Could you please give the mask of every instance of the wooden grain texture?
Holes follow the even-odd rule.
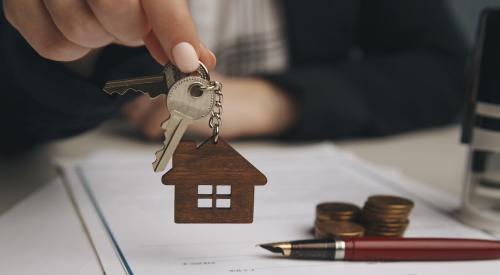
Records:
[[[190,141],[182,141],[173,155],[173,168],[163,175],[162,182],[166,185],[175,185],[175,223],[249,223],[253,221],[254,185],[265,185],[267,181],[266,177],[227,143],[220,139],[216,145],[210,140],[197,147],[195,143]],[[198,195],[198,185],[212,185],[212,194],[204,195]],[[212,199],[213,204],[211,208],[198,208],[198,198]],[[231,186],[231,195],[216,194],[216,185]],[[218,208],[214,205],[217,199],[230,199],[231,204],[229,208]]]

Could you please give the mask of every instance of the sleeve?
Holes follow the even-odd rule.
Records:
[[[395,0],[367,0],[361,3],[357,45],[359,54],[331,64],[302,63],[292,67],[283,74],[267,76],[269,80],[290,93],[297,103],[298,121],[283,137],[293,139],[315,139],[386,135],[419,128],[436,126],[456,121],[463,100],[464,68],[466,52],[465,41],[457,29],[447,7],[442,1],[430,0],[401,1]],[[324,41],[326,45],[335,41]]]
[[[48,141],[78,134],[95,127],[115,113],[122,104],[133,96],[110,96],[101,91],[101,87],[106,79],[126,77],[136,73],[140,75],[152,71],[158,72],[159,68],[143,49],[132,49],[120,47],[111,47],[102,51],[94,76],[83,78],[76,75],[60,63],[47,60],[40,57],[5,19],[2,11],[0,17],[0,122],[3,126],[3,130],[0,136],[0,153],[6,154],[19,152]]]

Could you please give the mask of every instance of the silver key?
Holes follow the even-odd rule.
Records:
[[[209,85],[209,81],[203,78],[194,76],[188,76],[176,82],[170,89],[167,99],[167,106],[171,115],[169,119],[164,122],[161,126],[165,131],[165,138],[163,147],[156,154],[156,159],[152,164],[155,172],[163,171],[170,160],[189,124],[210,114],[214,106],[215,98],[215,94],[213,90],[204,90],[200,87]]]
[[[208,80],[210,80],[208,72],[205,66],[201,62],[198,70],[190,74],[182,73],[175,65],[168,63],[164,68],[162,74],[117,80],[114,80],[106,82],[103,91],[111,95],[116,94],[122,95],[130,91],[140,92],[149,95],[152,99],[162,94],[166,94],[175,82],[187,76],[196,75]]]

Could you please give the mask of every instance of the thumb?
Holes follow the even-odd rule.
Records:
[[[168,60],[176,65],[181,71],[186,73],[195,71],[199,65],[198,61],[201,61],[211,69],[215,63],[215,58],[211,52],[203,46],[199,39],[186,2],[185,0],[143,0],[142,3],[143,8],[152,30],[145,38],[145,44],[157,61],[164,63]]]

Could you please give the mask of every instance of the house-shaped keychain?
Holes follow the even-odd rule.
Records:
[[[253,219],[254,185],[265,185],[267,181],[266,177],[249,162],[223,140],[219,139],[218,143],[214,143],[210,140],[197,147],[195,143],[190,141],[184,141],[179,144],[173,156],[172,167],[162,178],[162,182],[166,185],[175,185],[175,223],[251,223]]]

